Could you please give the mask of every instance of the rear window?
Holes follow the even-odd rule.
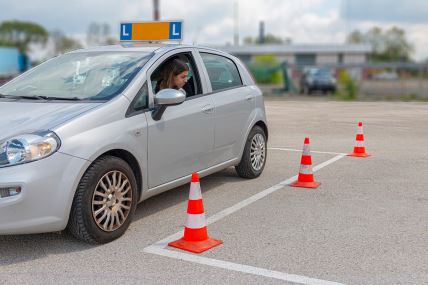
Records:
[[[309,74],[314,76],[325,77],[329,77],[331,76],[331,72],[327,69],[311,69],[310,71],[309,69]]]
[[[238,87],[243,85],[239,72],[235,64],[231,59],[218,55],[207,53],[200,53],[208,73],[212,88],[212,91],[218,91],[234,87]]]

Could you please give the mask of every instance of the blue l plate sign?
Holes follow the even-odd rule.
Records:
[[[123,41],[131,41],[132,39],[132,23],[122,23],[120,29],[121,27],[120,34],[120,40]]]
[[[180,22],[170,22],[170,30],[169,37],[170,35],[170,40],[181,40],[182,38],[182,23]]]

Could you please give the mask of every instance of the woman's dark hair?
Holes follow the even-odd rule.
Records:
[[[171,60],[169,60],[162,69],[161,74],[161,78],[160,82],[158,82],[159,89],[155,88],[159,90],[172,87],[175,88],[175,86],[171,86],[171,84],[173,77],[185,71],[189,71],[189,68],[186,63],[181,60],[177,58]]]

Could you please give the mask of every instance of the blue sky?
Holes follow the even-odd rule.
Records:
[[[348,2],[346,15],[348,15],[350,20],[360,21],[364,21],[368,20],[380,22],[387,22],[421,23],[423,24],[428,22],[428,1],[418,0],[402,0],[396,1],[392,0],[359,0],[361,1],[352,0],[344,2]]]
[[[256,36],[258,32],[258,21],[265,21],[266,32],[283,38],[290,37],[296,43],[343,43],[348,32],[357,28],[364,31],[375,25],[387,28],[396,25],[405,29],[409,39],[415,46],[415,58],[420,59],[428,58],[428,26],[428,1],[420,0],[318,0],[206,0],[194,1],[172,0],[161,0],[161,19],[184,19],[184,41],[188,43],[222,44],[233,42],[233,8],[235,2],[239,2],[239,30],[241,39],[247,36]],[[108,23],[114,33],[118,33],[120,21],[152,20],[152,0],[76,0],[72,1],[54,0],[0,0],[0,21],[14,19],[33,21],[39,23],[49,30],[59,29],[71,36],[81,39],[85,39],[85,34],[91,22]]]

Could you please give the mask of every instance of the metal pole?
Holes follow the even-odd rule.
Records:
[[[259,44],[264,44],[265,40],[265,25],[264,21],[260,21],[259,26]]]
[[[153,13],[153,17],[154,21],[159,21],[160,17],[159,4],[159,0],[153,0],[153,6],[154,4],[153,9],[154,7]]]
[[[239,6],[238,5],[238,1],[235,1],[234,6],[234,46],[238,46],[239,44],[239,17],[238,10]]]
[[[418,69],[418,92],[419,90],[418,94],[421,98],[422,97],[424,96],[423,83],[423,71],[424,71],[423,67],[425,67],[421,63]]]

